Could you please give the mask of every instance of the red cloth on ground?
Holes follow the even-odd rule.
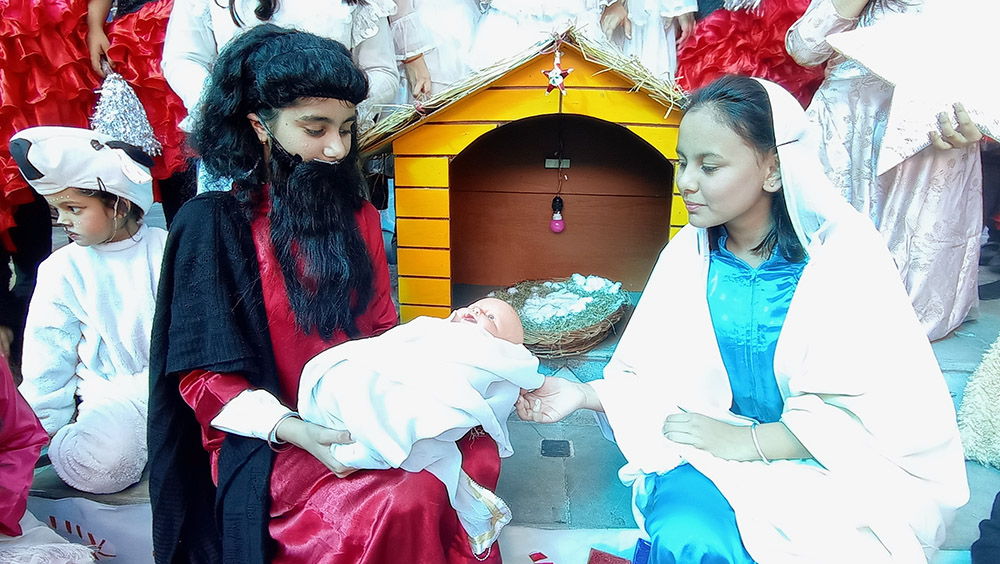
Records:
[[[0,535],[17,536],[22,534],[19,522],[25,513],[28,494],[32,481],[34,468],[42,448],[48,441],[48,437],[33,411],[14,386],[13,378],[5,357],[0,356]]]
[[[429,472],[411,473],[398,469],[356,472],[347,478],[338,478],[308,452],[293,447],[277,454],[271,477],[270,535],[277,541],[278,551],[273,560],[274,564],[353,562],[401,562],[425,564],[478,562],[441,482]],[[319,352],[348,339],[341,331],[327,341],[314,334],[306,335],[297,327],[286,293],[283,275],[271,244],[265,209],[252,224],[271,339],[279,374],[282,404],[295,408],[300,374],[305,363]],[[225,434],[207,425],[225,403],[248,386],[239,375],[192,371],[181,380],[181,392],[186,402],[194,407],[203,431],[204,442],[212,455],[213,476],[217,476],[217,455]],[[355,216],[373,261],[375,296],[368,310],[355,321],[363,336],[379,334],[397,323],[391,296],[378,212],[367,202]],[[500,461],[497,446],[490,437],[468,435],[458,443],[463,455],[463,468],[472,479],[486,488],[495,489],[499,475]],[[494,546],[485,562],[500,563],[498,547]]]
[[[32,200],[30,190],[9,153],[8,141],[17,131],[31,126],[56,125],[87,128],[97,99],[96,91],[102,81],[91,68],[86,41],[87,0],[0,0],[0,243],[14,251],[6,231],[13,226],[13,209]],[[163,41],[173,0],[158,0],[105,26],[111,44],[109,55],[117,71],[131,84],[145,108],[155,134],[163,146],[163,154],[154,158],[153,178],[163,179],[185,169],[188,152],[183,134],[176,125],[187,115],[183,104],[167,85],[160,68]]]
[[[824,78],[824,66],[807,68],[798,65],[785,50],[785,37],[792,24],[800,18],[811,0],[762,0],[759,11],[717,9],[698,23],[694,35],[678,51],[677,81],[687,91],[694,90],[725,74],[739,74],[768,79],[781,85],[791,92],[805,108]]]

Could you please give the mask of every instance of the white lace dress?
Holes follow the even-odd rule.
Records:
[[[488,6],[481,17],[470,59],[472,69],[481,69],[519,53],[538,43],[548,40],[555,33],[564,32],[570,25],[575,25],[578,32],[596,40],[603,40],[603,34],[600,28],[600,18],[603,8],[615,0],[494,0],[482,3]]]
[[[628,4],[629,15],[632,25],[631,40],[620,33],[612,37],[613,43],[621,49],[624,54],[635,57],[655,76],[665,79],[674,77],[677,65],[677,36],[673,19],[685,13],[695,12],[698,8],[696,0],[631,0]]]
[[[431,93],[436,94],[466,77],[470,72],[469,58],[472,51],[475,30],[480,14],[476,0],[397,0],[398,13],[389,19],[396,50],[396,56],[398,63],[423,53],[432,81]],[[401,104],[413,101],[404,79],[401,94],[396,98]]]
[[[392,101],[398,88],[399,79],[387,17],[395,13],[396,8],[393,0],[369,0],[363,4],[350,6],[339,0],[285,0],[277,3],[277,9],[268,23],[309,32],[338,41],[351,50],[355,62],[368,76],[370,87],[369,96],[358,108],[359,128],[371,124],[384,105]],[[244,27],[237,27],[224,0],[175,0],[170,17],[163,49],[162,65],[167,82],[183,101],[189,112],[196,109],[201,91],[219,51],[238,33],[262,22],[253,14],[258,0],[236,0],[236,12]],[[190,127],[190,123],[182,123],[182,127]]]
[[[827,64],[827,76],[806,112],[823,130],[821,157],[829,177],[855,208],[869,216],[882,234],[897,265],[916,312],[930,340],[940,339],[959,326],[970,313],[975,313],[979,301],[977,292],[979,241],[982,225],[982,174],[978,146],[942,151],[929,146],[880,176],[876,175],[879,144],[886,128],[893,92],[892,86],[867,71],[861,65],[834,52],[825,39],[827,35],[873,24],[895,13],[877,13],[868,21],[841,18],[830,0],[813,0],[803,17],[789,30],[786,43],[789,53],[800,63],[810,65]],[[921,5],[914,3],[902,9],[919,10]],[[925,138],[928,132],[909,132]]]

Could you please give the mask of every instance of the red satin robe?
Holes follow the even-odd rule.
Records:
[[[397,469],[356,472],[346,478],[338,478],[309,453],[294,447],[277,454],[270,482],[271,501],[269,531],[279,547],[273,563],[407,562],[423,564],[477,562],[442,483],[429,472],[410,473]],[[285,289],[282,272],[274,253],[265,210],[252,225],[273,349],[279,374],[282,404],[295,408],[299,378],[304,364],[319,352],[348,339],[339,331],[327,342],[314,334],[306,335],[296,326]],[[194,409],[203,431],[204,445],[211,455],[213,475],[217,481],[218,453],[226,434],[208,425],[225,403],[250,386],[240,375],[212,373],[194,370],[181,379],[181,395]],[[363,336],[376,335],[395,325],[398,320],[390,296],[390,283],[377,211],[368,203],[355,215],[375,266],[375,294],[369,309],[355,321]],[[492,490],[496,487],[500,466],[497,445],[488,437],[465,437],[459,443],[464,469],[474,481]],[[492,549],[486,562],[501,562],[497,546]]]

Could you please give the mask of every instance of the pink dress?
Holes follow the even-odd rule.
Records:
[[[876,174],[879,144],[887,123],[893,92],[892,86],[868,72],[865,68],[835,52],[824,39],[827,35],[869,25],[894,14],[876,12],[869,20],[841,18],[830,0],[813,0],[803,17],[790,28],[786,41],[788,51],[801,65],[827,64],[827,75],[808,108],[808,116],[822,128],[821,159],[832,182],[855,208],[870,217],[884,238],[895,261],[920,322],[931,340],[943,338],[977,310],[979,241],[982,228],[982,173],[978,146],[942,151],[929,146],[880,176]],[[904,6],[903,11],[920,10],[919,3]]]

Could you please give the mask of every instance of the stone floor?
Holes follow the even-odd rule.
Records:
[[[503,463],[498,492],[514,511],[514,520],[500,539],[505,562],[530,562],[529,553],[542,549],[557,564],[584,564],[589,546],[597,546],[627,557],[637,534],[630,507],[630,490],[618,482],[617,471],[625,461],[613,443],[604,439],[591,413],[576,413],[559,424],[543,425],[523,422],[512,416],[508,423],[515,454]],[[933,345],[957,408],[966,382],[985,351],[1000,336],[1000,300],[981,302],[977,319],[968,321],[951,335]],[[949,529],[943,550],[932,564],[968,564],[968,547],[978,536],[978,522],[988,516],[993,499],[1000,488],[1000,471],[973,463],[967,463],[972,499],[959,513]],[[587,381],[600,377],[602,367],[609,359],[618,338],[613,336],[584,356],[542,362],[542,372],[562,377]],[[37,474],[33,496],[62,497],[79,494],[66,488],[48,467]],[[84,496],[113,506],[148,503],[148,490],[144,482],[113,496]],[[147,220],[151,225],[162,225],[162,214],[155,205]],[[1000,276],[983,269],[981,283],[997,280]],[[57,233],[56,247],[66,237]],[[627,317],[616,326],[619,331],[627,321]]]

